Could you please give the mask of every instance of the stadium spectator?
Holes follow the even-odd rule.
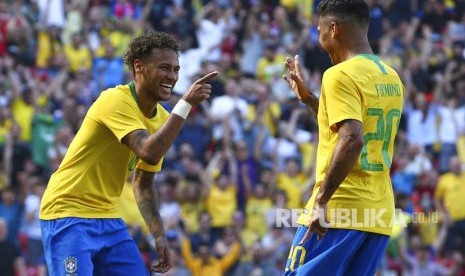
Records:
[[[9,227],[5,219],[4,220],[0,214],[0,271],[2,271],[2,275],[9,276],[24,276],[28,275],[24,259],[21,254],[17,246],[15,245],[7,239]]]
[[[0,210],[0,216],[5,222],[8,227],[8,231],[6,233],[4,238],[9,242],[15,245],[15,246],[19,246],[19,240],[18,240],[21,223],[23,210],[24,207],[18,196],[17,192],[10,187],[6,187],[1,193]]]
[[[449,172],[440,176],[438,182],[435,193],[436,207],[445,221],[450,221],[445,247],[445,251],[449,253],[455,250],[460,250],[465,253],[465,203],[461,199],[465,194],[465,174],[462,169],[460,161],[456,155],[450,159]]]

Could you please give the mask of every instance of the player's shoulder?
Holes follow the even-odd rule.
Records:
[[[107,90],[102,91],[92,105],[89,110],[90,114],[93,114],[93,112],[101,113],[102,112],[112,112],[128,106],[134,107],[136,104],[131,95],[130,89],[128,85],[119,85],[114,87],[106,89]]]
[[[117,86],[110,88],[107,89],[101,92],[98,98],[99,99],[113,99],[130,96],[130,89],[128,85],[117,85]]]

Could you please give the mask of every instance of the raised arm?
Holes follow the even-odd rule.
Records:
[[[127,135],[122,139],[122,143],[127,145],[137,156],[145,162],[153,165],[158,164],[173,143],[183,126],[188,113],[191,107],[210,97],[212,85],[206,83],[218,74],[216,71],[208,74],[194,82],[180,101],[175,107],[165,123],[154,133],[150,135],[146,130],[141,129],[133,131]],[[186,113],[183,115],[180,113]]]

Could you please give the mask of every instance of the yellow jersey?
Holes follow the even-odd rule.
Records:
[[[302,204],[303,190],[302,190],[305,184],[309,179],[306,175],[302,173],[298,173],[297,175],[292,177],[282,171],[281,173],[278,173],[277,180],[277,188],[285,192],[287,199],[287,208],[294,209],[301,208]]]
[[[89,109],[80,129],[71,144],[62,162],[57,170],[51,177],[41,203],[40,219],[47,220],[68,217],[93,218],[120,218],[117,199],[121,194],[125,182],[131,171],[136,167],[147,171],[156,172],[161,170],[162,160],[156,165],[150,165],[138,159],[136,155],[125,145],[121,143],[122,138],[131,132],[138,129],[146,129],[150,134],[159,129],[170,114],[158,103],[156,115],[152,118],[146,118],[138,107],[137,98],[133,89],[130,89],[130,85],[121,85],[104,91]]]
[[[452,172],[448,172],[440,176],[438,182],[435,193],[435,198],[442,201],[452,221],[465,220],[465,203],[463,199],[465,195],[465,172],[458,176]]]
[[[270,197],[260,198],[254,196],[250,196],[247,201],[246,208],[245,213],[246,211],[246,228],[256,233],[261,237],[265,235],[268,230],[268,226],[266,222],[266,213],[273,207],[273,203]]]
[[[318,114],[319,140],[317,151],[316,176],[313,194],[296,223],[304,225],[309,225],[315,198],[330,166],[332,156],[339,138],[336,126],[338,122],[348,119],[358,120],[362,123],[364,138],[364,145],[361,153],[356,163],[328,202],[328,217],[332,228],[352,229],[381,234],[390,235],[395,218],[394,213],[394,197],[389,173],[394,149],[394,142],[403,107],[404,89],[398,74],[375,55],[357,55],[328,69],[323,75]]]
[[[237,208],[236,191],[236,187],[232,185],[228,185],[224,190],[219,188],[218,186],[214,184],[211,187],[208,195],[205,200],[205,206],[207,211],[211,217],[211,227],[226,227],[232,225],[232,219],[233,215]]]
[[[144,234],[149,232],[148,228],[138,208],[133,189],[132,182],[126,181],[123,187],[122,193],[118,199],[118,205],[121,217],[127,225],[131,225],[140,227]]]
[[[81,46],[77,49],[76,49],[71,45],[65,45],[64,48],[64,52],[68,60],[69,64],[69,70],[72,72],[77,72],[81,69],[85,69],[88,70],[92,69],[92,55],[90,49],[85,46]]]
[[[14,121],[19,125],[21,129],[20,140],[26,142],[30,142],[32,134],[32,123],[35,111],[35,107],[26,103],[21,97],[17,97],[12,103],[12,116]]]

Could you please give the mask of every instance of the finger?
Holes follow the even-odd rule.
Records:
[[[171,265],[165,262],[160,262],[156,264],[151,266],[151,270],[158,273],[163,273],[167,271],[171,268]]]
[[[168,271],[171,267],[169,266],[153,265],[155,266],[151,266],[151,271],[158,273],[162,273],[162,274]]]
[[[299,246],[303,245],[309,238],[313,232],[310,228],[311,227],[309,227],[301,241],[299,242]]]
[[[211,92],[212,88],[212,85],[207,83],[205,84],[203,84],[202,89],[203,89],[208,92]]]
[[[317,240],[319,240],[323,238],[327,231],[327,229],[325,228],[318,227],[314,229],[314,232],[317,236]]]
[[[294,61],[294,66],[296,74],[300,77],[302,76],[302,70],[300,62],[300,58],[299,55],[296,55]]]
[[[320,232],[317,236],[317,240],[321,240],[326,234],[327,233],[327,229],[325,229],[325,230]]]
[[[290,81],[287,75],[286,76],[284,73],[283,78],[288,84],[290,84]]]
[[[293,71],[295,70],[295,66],[293,60],[289,57],[287,57],[286,60],[286,66],[289,70]]]
[[[214,72],[211,72],[207,74],[201,78],[196,81],[196,83],[205,83],[209,81],[218,75],[218,72],[216,71],[212,71]]]
[[[303,84],[302,80],[296,72],[290,72],[290,74],[289,74],[292,80],[294,80],[298,85],[302,85]]]

